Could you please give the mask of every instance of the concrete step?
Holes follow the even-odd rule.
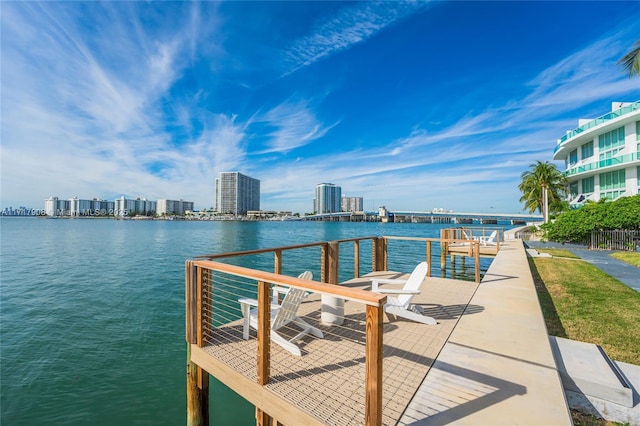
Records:
[[[566,339],[558,337],[550,336],[550,341],[557,368],[560,374],[565,390],[583,394],[588,396],[615,403],[625,407],[634,407],[634,396],[633,386],[622,371],[618,367],[606,354],[600,346]]]

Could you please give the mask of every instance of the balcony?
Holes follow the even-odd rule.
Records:
[[[633,153],[620,156],[613,157],[609,159],[596,161],[581,165],[572,167],[562,173],[568,177],[601,169],[623,165],[630,165],[635,162],[640,162],[640,153]]]
[[[634,112],[640,110],[640,101],[638,101],[614,111],[608,113],[602,116],[590,121],[583,125],[576,128],[560,138],[554,150],[554,154],[560,149],[565,142],[573,138],[590,129],[612,120]]]

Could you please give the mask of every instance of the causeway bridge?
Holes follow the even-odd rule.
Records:
[[[410,223],[432,223],[455,224],[509,224],[516,225],[543,221],[542,215],[523,214],[475,212],[459,212],[438,210],[428,211],[395,211],[382,209],[378,211],[354,212],[340,212],[309,215],[300,218],[300,220],[326,221],[345,222],[387,222]]]

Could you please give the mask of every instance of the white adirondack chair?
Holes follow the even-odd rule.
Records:
[[[477,237],[477,239],[480,243],[480,245],[485,246],[492,245],[496,245],[497,231],[495,230],[488,236],[483,236]]]
[[[302,300],[306,295],[305,289],[291,288],[286,293],[281,304],[271,303],[271,318],[270,322],[271,332],[270,334],[271,340],[293,354],[298,356],[302,355],[300,348],[294,343],[308,334],[310,334],[318,338],[324,338],[322,331],[297,316],[297,312]],[[244,318],[243,333],[243,339],[249,340],[249,328],[258,329],[258,304],[257,300],[248,298],[241,298],[239,301],[241,305],[241,310]],[[295,325],[302,330],[292,338],[286,337],[278,331],[292,326],[290,325]],[[307,271],[299,276],[299,278],[308,279],[312,278],[311,272]]]
[[[416,267],[407,280],[375,278],[372,281],[372,291],[388,295],[384,309],[387,314],[401,317],[418,322],[432,325],[438,323],[434,318],[423,315],[421,307],[411,303],[413,298],[416,294],[420,294],[420,287],[425,279],[428,267],[427,262],[420,262]],[[402,289],[394,289],[380,288],[380,284],[403,284]]]

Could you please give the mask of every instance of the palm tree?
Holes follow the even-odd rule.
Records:
[[[563,204],[562,202],[563,196],[566,192],[567,182],[566,177],[558,170],[556,165],[548,162],[542,162],[538,160],[536,163],[530,165],[530,170],[523,172],[521,176],[522,180],[518,188],[523,194],[519,201],[525,203],[525,208],[531,213],[537,210],[542,214],[545,224],[548,220],[548,212],[550,208],[555,213]]]
[[[634,45],[631,51],[618,61],[618,64],[622,65],[629,75],[629,77],[640,76],[640,39]]]

